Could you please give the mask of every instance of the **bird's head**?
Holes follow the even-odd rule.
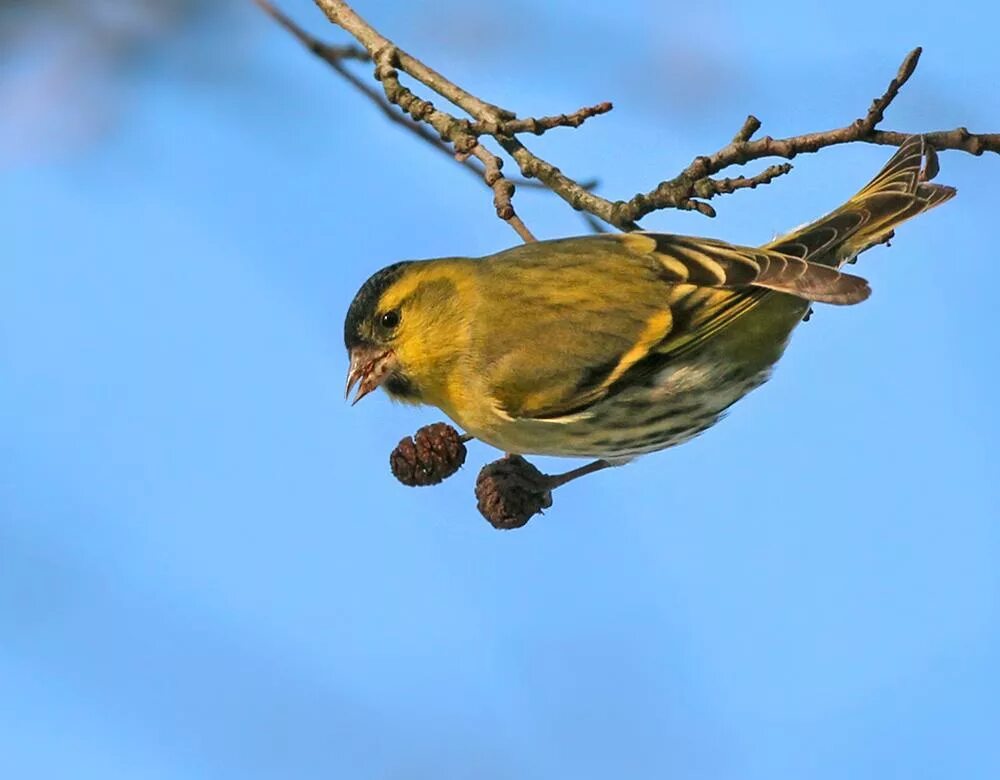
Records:
[[[357,384],[355,403],[381,385],[394,399],[416,403],[440,403],[441,384],[447,380],[449,366],[456,357],[465,338],[468,307],[463,304],[462,290],[468,290],[469,272],[464,266],[467,260],[402,261],[379,270],[363,284],[349,307],[345,322],[345,343],[350,359],[346,395]]]

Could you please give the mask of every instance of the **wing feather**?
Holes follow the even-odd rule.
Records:
[[[811,301],[842,305],[858,304],[870,295],[870,288],[863,278],[842,272],[832,267],[812,263],[803,258],[762,248],[741,247],[713,239],[663,234],[642,233],[637,235],[648,240],[648,255],[661,264],[664,275],[669,281],[734,290],[756,287],[779,291]],[[633,234],[625,241],[632,250],[641,250],[644,245]]]

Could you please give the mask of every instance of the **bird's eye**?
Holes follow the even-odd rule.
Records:
[[[390,330],[395,329],[399,324],[400,318],[400,314],[398,310],[394,309],[386,312],[382,314],[379,321],[383,329]]]

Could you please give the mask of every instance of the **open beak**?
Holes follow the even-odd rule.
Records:
[[[350,351],[350,363],[345,394],[345,400],[349,397],[353,387],[357,384],[357,392],[352,402],[352,406],[378,387],[388,376],[395,363],[395,354],[390,350],[382,350],[378,348],[367,346],[357,346]]]

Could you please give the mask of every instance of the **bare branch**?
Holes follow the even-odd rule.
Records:
[[[966,127],[962,126],[949,131],[934,131],[921,134],[931,146],[938,150],[949,149],[963,151],[976,156],[981,156],[985,151],[1000,154],[1000,133],[973,134]],[[895,131],[887,131],[875,130],[864,140],[869,143],[883,145],[898,146],[914,135]]]
[[[753,115],[749,115],[740,129],[734,137],[732,143],[739,144],[747,142],[761,127],[761,121]]]
[[[732,166],[767,157],[781,157],[790,159],[801,153],[812,153],[831,146],[861,141],[870,143],[900,145],[914,134],[875,130],[885,111],[914,72],[922,50],[917,47],[906,56],[896,76],[881,95],[875,99],[865,116],[841,128],[780,139],[767,136],[754,142],[749,139],[760,127],[760,121],[755,116],[749,116],[730,144],[711,155],[698,157],[675,178],[661,183],[651,192],[637,195],[619,207],[615,217],[624,222],[634,222],[653,211],[668,207],[696,209],[710,217],[715,213],[690,202],[696,196],[704,198],[755,185],[747,183],[731,190],[708,188],[702,183],[708,177]],[[951,131],[922,134],[937,149],[957,149],[976,154],[989,150],[1000,153],[1000,134],[971,135],[964,127]],[[776,170],[782,166],[773,166],[747,182],[766,183],[789,170]]]
[[[503,176],[500,170],[503,164],[502,159],[491,153],[481,144],[477,144],[471,153],[484,163],[484,181],[494,190],[494,204],[498,217],[508,222],[525,243],[533,242],[537,239],[524,224],[514,211],[512,200],[515,189],[515,185]]]
[[[862,135],[870,134],[879,123],[883,120],[885,111],[898,94],[902,87],[914,73],[922,53],[922,47],[916,47],[906,56],[897,73],[896,77],[892,80],[883,94],[874,100],[865,118],[858,121],[859,131]]]
[[[483,170],[466,155],[462,157],[425,125],[397,112],[385,98],[383,93],[363,81],[345,66],[344,62],[349,60],[369,62],[370,58],[366,50],[355,45],[340,46],[328,44],[307,32],[268,0],[253,0],[261,9],[294,37],[308,50],[322,60],[350,85],[361,93],[391,122],[414,134],[438,151],[460,162],[464,168],[481,180],[485,175]],[[517,187],[540,188],[544,186],[538,182],[521,179],[515,179]]]
[[[312,36],[268,0],[253,0],[257,6],[261,9],[314,54],[332,64],[339,65],[341,61],[349,59],[365,62],[371,60],[367,50],[352,44],[340,46],[330,45]]]
[[[452,82],[436,71],[399,48],[360,17],[347,3],[340,0],[314,0],[330,21],[345,30],[365,48],[373,60],[378,60],[377,54],[384,49],[394,49],[398,68],[477,119],[496,122],[516,118],[513,114],[478,98]]]
[[[710,155],[697,157],[675,177],[660,182],[652,189],[626,200],[611,201],[592,193],[592,188],[565,175],[557,166],[535,154],[517,137],[526,133],[541,134],[557,127],[578,127],[590,118],[611,110],[611,103],[601,103],[557,116],[520,119],[512,112],[477,97],[400,48],[361,18],[344,0],[313,0],[329,19],[358,41],[375,64],[375,76],[382,84],[384,97],[346,70],[342,60],[362,56],[356,47],[330,47],[300,30],[266,0],[254,0],[311,50],[379,105],[383,111],[427,140],[475,169],[493,190],[496,213],[511,225],[525,241],[534,239],[513,209],[514,184],[500,173],[502,160],[480,144],[481,137],[490,135],[514,161],[526,179],[536,179],[574,208],[623,230],[637,229],[639,220],[656,210],[675,208],[715,216],[715,210],[707,201],[714,197],[767,184],[792,170],[788,163],[769,166],[753,176],[715,177],[727,168],[767,157],[793,158],[797,155],[851,142],[900,145],[914,134],[878,129],[887,110],[916,69],[922,49],[911,50],[882,94],[873,100],[865,115],[840,128],[777,139],[768,136],[752,141],[762,124],[755,116],[749,115],[730,143]],[[988,151],[1000,154],[1000,134],[974,134],[963,127],[921,134],[937,149],[955,149],[978,155]],[[400,71],[442,97],[468,116],[462,119],[418,97],[399,82]],[[413,122],[396,114],[388,104],[398,105]],[[472,166],[471,159],[478,160],[484,167]]]
[[[591,106],[582,108],[570,114],[537,118],[513,119],[497,123],[479,121],[470,124],[470,131],[478,135],[514,135],[518,133],[531,133],[537,135],[541,135],[549,130],[559,127],[577,128],[587,119],[612,111],[613,105],[609,102],[604,102]]]
[[[435,108],[433,104],[417,97],[400,83],[397,70],[394,66],[398,61],[398,50],[390,44],[379,49],[374,56],[376,64],[375,77],[382,83],[387,101],[398,106],[415,120],[428,123],[438,132],[441,138],[451,143],[459,155],[472,155],[484,164],[483,176],[485,183],[493,189],[495,209],[498,217],[505,221],[526,241],[535,241],[534,237],[515,212],[512,201],[515,186],[501,174],[502,160],[488,152],[469,129],[469,124]]]

